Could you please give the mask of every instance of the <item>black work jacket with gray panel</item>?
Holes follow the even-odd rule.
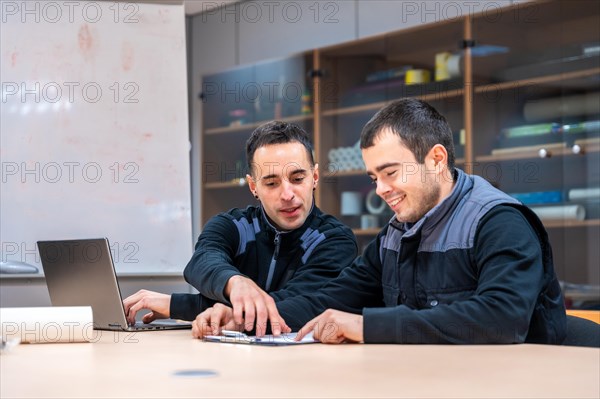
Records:
[[[170,308],[171,318],[193,320],[200,313],[217,302],[230,304],[223,293],[227,282],[232,276],[242,275],[251,279],[274,298],[280,313],[289,326],[296,329],[303,326],[293,320],[304,320],[306,316],[297,314],[286,305],[297,295],[314,293],[325,284],[339,275],[343,268],[351,264],[357,255],[357,246],[355,237],[351,230],[334,217],[323,213],[314,205],[301,228],[289,231],[278,231],[267,218],[261,206],[249,206],[244,209],[235,208],[210,219],[204,227],[196,245],[194,254],[184,270],[185,280],[198,290],[200,294],[172,294]]]
[[[363,254],[335,280],[322,289],[318,295],[304,298],[294,305],[302,308],[308,320],[328,308],[363,314],[364,341],[368,343],[414,343],[487,344],[531,342],[536,343],[561,344],[566,334],[566,316],[562,293],[554,270],[551,249],[546,232],[541,222],[532,211],[511,197],[493,187],[482,178],[456,170],[454,187],[450,195],[414,224],[401,223],[393,219],[368,246]]]

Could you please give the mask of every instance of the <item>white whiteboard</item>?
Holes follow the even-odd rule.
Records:
[[[1,48],[1,74],[2,88],[0,150],[2,169],[0,199],[0,222],[1,260],[26,262],[41,267],[35,244],[39,240],[109,237],[117,271],[131,273],[180,272],[191,256],[192,248],[186,58],[184,5],[105,2],[37,2],[2,1]]]

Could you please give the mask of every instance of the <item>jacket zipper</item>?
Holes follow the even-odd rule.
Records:
[[[267,279],[265,287],[265,291],[269,291],[272,281],[278,256],[280,247],[280,232],[276,232],[276,234],[274,240],[275,249],[273,255],[272,259],[270,263]]]

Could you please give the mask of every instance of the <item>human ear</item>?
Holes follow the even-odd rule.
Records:
[[[257,194],[256,188],[256,184],[253,178],[248,174],[246,176],[246,180],[248,184],[249,189],[252,195],[257,199],[259,198]]]
[[[431,160],[431,163],[434,169],[440,170],[447,165],[448,160],[448,156],[446,148],[440,144],[435,144],[429,152],[427,157]]]

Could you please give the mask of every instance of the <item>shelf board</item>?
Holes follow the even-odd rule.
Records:
[[[591,219],[589,220],[578,221],[576,220],[562,220],[542,221],[546,229],[552,228],[570,228],[585,227],[589,227],[600,226],[600,219]]]
[[[549,75],[533,78],[497,83],[487,84],[474,87],[474,93],[479,94],[503,90],[514,89],[520,87],[563,81],[573,79],[592,77],[600,74],[600,67],[598,68],[594,68],[577,71]]]
[[[453,89],[455,90],[450,90],[437,93],[434,93],[413,97],[427,102],[438,101],[444,99],[462,96],[465,94],[464,89]]]
[[[585,147],[584,152],[579,154],[574,154],[571,148],[552,149],[552,156],[547,158],[540,158],[538,154],[538,150],[534,150],[496,155],[484,155],[475,157],[475,162],[497,162],[514,160],[535,159],[550,159],[560,157],[574,157],[592,153],[596,153],[600,152],[600,144],[595,143]],[[544,145],[540,145],[540,149],[544,147]]]
[[[266,120],[257,122],[244,124],[233,126],[229,126],[213,128],[206,129],[205,132],[206,135],[211,135],[232,133],[241,132],[245,131],[252,130],[263,124],[272,121],[270,120]],[[311,120],[313,117],[312,113],[305,115],[299,115],[277,119],[281,121],[293,123]]]
[[[339,116],[343,115],[359,113],[369,111],[377,110],[383,107],[389,103],[389,101],[380,102],[362,105],[349,107],[344,107],[325,111],[321,114],[324,116]]]
[[[367,175],[366,170],[360,169],[362,170],[358,170],[332,171],[327,171],[327,178],[344,177],[356,177],[354,176],[366,177]],[[465,163],[465,158],[455,158],[455,166],[461,165]]]
[[[345,177],[361,176],[367,177],[366,170],[356,170],[334,171],[327,171],[326,173],[326,178]]]
[[[397,99],[392,99],[390,100],[356,106],[346,107],[323,111],[322,115],[326,117],[334,116],[338,116],[378,110],[389,104]],[[411,96],[410,98],[420,99],[424,101],[433,101],[462,96],[464,93],[464,89],[456,89],[416,96]]]
[[[353,233],[357,236],[375,236],[380,232],[382,228],[370,228],[368,229],[352,229]]]
[[[228,182],[218,182],[208,183],[204,184],[204,188],[213,190],[216,189],[223,189],[238,188],[247,187],[246,183],[241,184],[238,182],[230,181]]]
[[[572,228],[589,227],[600,226],[600,219],[593,219],[589,220],[577,221],[572,220],[562,221],[563,220],[544,221],[543,223],[545,228],[549,229],[556,228]],[[357,236],[363,237],[368,236],[375,236],[381,231],[382,227],[380,228],[358,229],[352,229],[353,233]]]

